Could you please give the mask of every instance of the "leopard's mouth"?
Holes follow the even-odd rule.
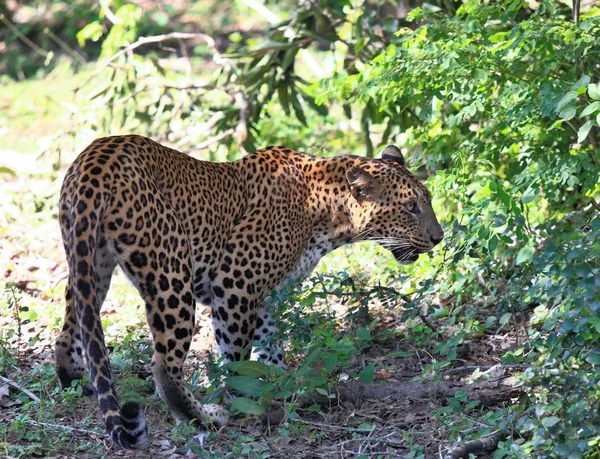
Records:
[[[391,249],[391,252],[395,258],[397,262],[406,265],[411,264],[418,260],[419,256],[422,252],[418,249],[411,247],[404,247],[402,248],[397,248]]]

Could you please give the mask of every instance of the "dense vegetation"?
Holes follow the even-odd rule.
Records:
[[[256,364],[239,364],[224,383],[244,396],[230,400],[233,410],[260,416],[276,401],[283,404],[287,419],[296,419],[298,399],[314,390],[328,398],[341,372],[368,383],[386,366],[377,360],[356,370],[355,358],[378,342],[413,343],[396,351],[395,357],[411,357],[413,349],[426,349],[430,357],[421,361],[420,377],[441,381],[445,370],[462,365],[464,345],[501,335],[517,341],[498,357],[502,364],[516,366],[523,389],[521,397],[488,411],[458,395],[435,415],[440,420],[468,412],[473,419],[453,430],[451,421],[442,422],[447,441],[503,432],[493,457],[597,457],[600,453],[600,215],[600,153],[598,146],[600,127],[600,8],[575,2],[575,11],[560,1],[443,1],[414,4],[407,16],[388,4],[343,0],[292,3],[242,1],[206,7],[202,1],[186,12],[170,7],[150,8],[119,1],[102,3],[80,0],[65,8],[48,1],[54,27],[41,27],[32,8],[29,20],[16,21],[17,11],[0,4],[4,28],[0,33],[7,50],[0,62],[3,84],[18,78],[42,80],[66,62],[77,83],[69,117],[54,144],[59,151],[88,136],[130,132],[145,134],[210,160],[232,159],[265,144],[285,144],[317,154],[376,154],[387,142],[399,145],[432,192],[436,211],[447,232],[443,249],[407,268],[395,265],[387,255],[370,246],[350,261],[334,254],[309,282],[275,299],[290,332],[290,348],[305,357],[293,361],[295,371],[284,373]],[[347,334],[329,320],[331,312],[311,308],[336,295],[348,303]],[[11,342],[17,328],[0,330],[1,374],[18,363]],[[385,327],[364,309],[369,303],[390,307],[403,325]],[[1,310],[16,315],[19,291],[8,281]],[[438,452],[407,440],[404,457],[427,457]],[[120,363],[135,360],[125,341]],[[211,363],[211,380],[216,384],[224,375]],[[8,177],[13,166],[5,160],[0,177]],[[40,212],[52,204],[45,203],[23,208]],[[64,161],[52,153],[51,161],[59,171]],[[379,259],[377,267],[363,268],[373,256]],[[1,215],[7,225],[17,220],[6,212]],[[202,25],[202,33],[190,25],[190,17]],[[141,337],[133,333],[126,336],[134,345]],[[217,19],[209,24],[201,18],[206,15]],[[234,449],[234,455],[252,452]]]

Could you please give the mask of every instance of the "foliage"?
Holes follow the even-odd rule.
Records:
[[[325,400],[335,400],[336,396],[332,389],[341,371],[350,371],[350,376],[365,382],[372,382],[374,369],[372,364],[364,366],[360,372],[349,370],[353,359],[359,351],[371,345],[373,338],[367,327],[359,327],[347,334],[340,335],[334,312],[316,302],[317,298],[324,298],[335,293],[315,290],[315,285],[323,285],[323,278],[315,279],[315,284],[308,283],[288,288],[274,296],[273,301],[276,305],[276,325],[279,330],[294,330],[293,339],[289,340],[290,347],[286,352],[298,362],[298,366],[288,371],[256,361],[231,362],[223,368],[214,366],[213,370],[226,374],[220,376],[227,387],[241,396],[230,400],[233,410],[248,414],[262,415],[274,406],[282,405],[287,415],[294,419],[298,402],[301,397],[321,397]],[[287,338],[280,332],[271,337],[270,345]],[[311,407],[318,410],[318,404]]]
[[[499,321],[492,315],[485,327],[496,326],[525,316],[532,316],[525,351],[535,363],[525,379],[541,400],[534,400],[517,425],[529,441],[520,448],[556,456],[583,454],[594,447],[600,420],[595,408],[599,394],[596,373],[600,285],[597,281],[600,240],[597,202],[600,159],[597,155],[599,73],[594,63],[599,52],[600,24],[591,12],[576,25],[545,1],[523,21],[524,6],[519,0],[485,4],[467,0],[452,18],[442,18],[417,8],[410,17],[425,23],[415,30],[400,29],[398,42],[391,45],[357,76],[342,71],[324,84],[328,95],[316,99],[321,102],[337,98],[367,103],[373,100],[383,113],[395,113],[390,131],[408,149],[421,152],[419,160],[431,171],[438,169],[433,187],[443,194],[455,255],[444,282],[433,288],[457,305],[474,302],[503,314]]]

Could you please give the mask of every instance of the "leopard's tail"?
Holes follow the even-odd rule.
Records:
[[[98,244],[101,238],[100,227],[103,217],[110,205],[111,193],[92,184],[98,180],[90,180],[89,174],[94,174],[95,168],[88,171],[81,171],[71,177],[75,183],[70,194],[70,227],[67,234],[70,241],[65,242],[70,270],[70,281],[73,291],[75,309],[87,360],[92,384],[107,433],[116,444],[127,449],[142,448],[148,443],[147,427],[142,407],[137,402],[127,402],[121,406],[113,386],[108,353],[105,345],[100,316],[100,309],[105,293],[98,291],[108,284],[101,276],[113,274],[102,273],[100,267],[96,265],[98,250],[107,250]],[[88,179],[78,179],[79,174]]]

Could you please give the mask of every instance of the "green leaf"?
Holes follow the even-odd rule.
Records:
[[[556,109],[559,113],[567,104],[570,104],[576,98],[577,94],[573,91],[569,91],[564,95],[558,103]]]
[[[600,107],[600,101],[595,101],[589,105],[581,112],[580,117],[583,117],[597,111]]]
[[[596,84],[592,83],[588,85],[588,93],[590,97],[594,100],[600,100],[600,88],[598,84]]]
[[[104,29],[99,21],[95,21],[88,24],[84,27],[76,34],[76,38],[78,43],[80,47],[84,47],[87,40],[90,40],[94,42],[98,41],[103,34]]]
[[[588,319],[588,321],[595,329],[597,333],[600,333],[600,318],[593,317],[593,318]]]
[[[549,417],[542,419],[542,423],[546,428],[551,427],[555,425],[560,422],[561,422],[561,418],[557,416],[552,416],[550,417]]]
[[[539,192],[538,188],[532,187],[528,188],[525,192],[524,191],[521,197],[521,202],[524,204],[528,203],[532,201],[538,196]]]
[[[328,374],[331,374],[335,368],[337,364],[338,360],[337,354],[333,353],[330,353],[325,359],[324,365],[326,370]]]
[[[372,430],[375,426],[374,424],[359,424],[361,425],[357,426],[357,429],[362,430],[368,431]]]
[[[252,396],[259,397],[270,391],[273,391],[275,388],[274,384],[247,376],[233,376],[226,378],[225,382],[228,386],[244,394]]]
[[[519,265],[530,260],[536,250],[533,247],[529,246],[524,246],[519,252],[517,256],[516,263],[518,265]]]
[[[329,392],[322,388],[318,387],[315,389],[318,394],[328,397],[329,396]]]
[[[512,200],[510,196],[508,194],[502,187],[498,186],[497,192],[497,196],[500,200],[506,207],[507,209],[511,209]]]
[[[0,167],[0,174],[7,174],[12,176],[15,177],[16,175],[15,171],[7,167],[1,166]]]
[[[290,99],[293,110],[296,116],[301,123],[306,126],[307,122],[306,118],[304,114],[304,111],[298,98],[294,87],[290,87]]]
[[[492,327],[497,320],[497,317],[495,316],[488,316],[485,321],[485,325],[486,329]]]
[[[321,358],[322,351],[321,349],[317,348],[316,347],[304,360],[304,366],[308,366],[315,362],[320,356]]]
[[[581,94],[584,93],[586,88],[590,82],[590,77],[587,75],[583,75],[573,86],[573,88],[581,93]],[[579,91],[580,88],[583,91]]]
[[[432,315],[435,318],[439,318],[448,317],[449,315],[449,309],[446,307],[441,306],[437,308],[434,308]]]
[[[596,365],[600,365],[600,353],[592,351],[593,352],[589,352],[585,358],[585,361],[591,364]]]
[[[562,119],[567,121],[570,120],[575,117],[576,113],[576,107],[575,105],[571,105],[567,107],[564,110],[560,111],[559,115]]]
[[[264,407],[257,402],[253,400],[243,397],[239,397],[230,400],[231,407],[236,410],[243,413],[247,414],[262,415],[266,411]]]
[[[357,331],[356,335],[359,340],[364,341],[368,341],[368,342],[372,341],[372,337],[370,331],[365,327],[361,327],[357,329]]]
[[[565,121],[561,119],[556,121],[550,126],[549,130],[552,130],[561,127],[564,122]]]
[[[372,363],[368,365],[360,372],[359,377],[360,382],[366,383],[370,383],[373,382],[374,376],[374,371],[375,365],[376,364]]]
[[[247,376],[256,377],[266,376],[270,374],[271,368],[267,365],[261,362],[257,361],[238,361],[234,362],[231,362],[226,365],[226,368],[237,373],[241,375]]]
[[[585,124],[581,126],[578,132],[578,138],[577,143],[582,143],[587,137],[591,129],[593,123],[592,120],[588,120]]]
[[[315,403],[316,404],[311,404],[307,409],[308,412],[315,413],[321,412],[321,407],[320,405]]]
[[[303,377],[303,378],[306,385],[313,387],[321,386],[325,384],[327,381],[325,377],[325,376],[320,375],[316,374],[308,374]]]
[[[496,235],[492,235],[490,239],[488,241],[488,249],[491,255],[492,254],[493,254],[497,247],[499,239],[498,238]]]
[[[499,321],[499,324],[502,325],[502,326],[507,324],[512,316],[512,313],[504,313],[501,317]]]
[[[329,109],[327,105],[320,105],[315,102],[315,99],[310,96],[302,91],[299,91],[299,93],[302,98],[309,106],[309,107],[320,115],[325,116],[329,113]]]
[[[407,20],[411,22],[416,22],[414,23],[420,22],[423,17],[424,13],[424,10],[420,7],[418,7],[413,9],[409,12],[407,16]]]
[[[278,86],[277,90],[279,99],[279,101],[283,109],[285,114],[288,115],[290,114],[290,107],[288,93],[288,86],[286,83],[282,83]]]
[[[297,53],[299,49],[297,46],[293,46],[285,52],[282,62],[281,66],[283,70],[286,70],[294,61]]]

